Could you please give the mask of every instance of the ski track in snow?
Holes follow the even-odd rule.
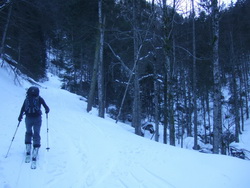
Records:
[[[41,95],[49,106],[51,110],[49,114],[48,124],[49,126],[49,144],[50,150],[46,152],[47,142],[47,119],[43,114],[43,123],[41,131],[42,141],[42,146],[39,151],[37,166],[35,170],[30,169],[30,163],[25,163],[25,148],[24,141],[25,125],[23,120],[20,125],[14,141],[11,148],[8,158],[4,158],[17,124],[17,119],[25,94],[24,88],[17,86],[13,86],[13,81],[4,74],[0,74],[6,81],[1,83],[3,90],[6,94],[0,93],[0,97],[5,98],[8,104],[3,104],[4,111],[1,111],[0,121],[2,130],[0,134],[1,141],[0,146],[1,155],[0,160],[0,188],[116,188],[209,188],[218,186],[225,188],[248,188],[249,184],[248,177],[250,173],[250,162],[221,156],[202,154],[195,152],[162,145],[134,135],[127,131],[119,124],[114,124],[114,120],[98,118],[95,109],[89,113],[85,113],[86,103],[79,100],[79,96],[75,95],[63,90],[58,89],[58,83],[53,81],[54,77],[50,77],[52,81],[42,84]],[[234,171],[236,167],[241,169],[244,173],[237,176]],[[24,83],[24,87],[28,88],[30,84]],[[0,73],[4,73],[1,69]],[[7,95],[11,100],[7,99]]]
[[[102,149],[104,145],[108,145],[112,146],[111,142],[105,136],[100,129],[94,125],[91,121],[83,117],[80,111],[75,112],[69,111],[68,114],[68,118],[62,121],[66,123],[60,127],[65,131],[58,131],[58,136],[54,138],[53,142],[58,142],[59,144],[54,145],[60,145],[60,140],[63,140],[64,145],[61,146],[61,155],[72,155],[72,156],[65,157],[71,160],[67,161],[60,161],[59,164],[53,164],[53,168],[52,166],[51,169],[57,169],[52,176],[58,175],[58,179],[50,182],[51,186],[56,185],[58,181],[66,181],[65,184],[67,184],[67,180],[65,177],[70,177],[70,174],[76,174],[76,178],[82,177],[81,179],[77,179],[73,181],[75,185],[69,185],[69,187],[90,187],[94,184],[98,184],[102,179],[109,172],[108,168],[109,170],[113,166],[109,164],[114,164],[115,159],[110,159],[109,153],[114,153],[114,149],[111,147],[104,151]],[[77,118],[80,124],[82,125],[82,129],[76,129],[80,127],[70,123],[70,118]],[[67,109],[67,104],[74,102],[66,101],[61,101],[59,109]],[[103,141],[102,143],[96,142],[96,136]],[[61,169],[58,170],[58,165],[61,164]],[[101,154],[100,158],[95,157]],[[59,117],[61,112],[57,112]],[[51,132],[54,136],[55,131]],[[89,146],[88,143],[93,143]],[[80,105],[79,108],[83,108]],[[93,150],[94,147],[97,150]]]
[[[18,168],[16,174],[12,175],[14,180],[16,175],[16,183],[12,186],[16,188],[20,187],[56,187],[59,183],[67,187],[89,187],[98,186],[112,170],[112,168],[115,164],[116,158],[114,154],[116,149],[112,147],[112,143],[98,127],[89,120],[85,118],[83,118],[79,112],[75,112],[69,111],[67,117],[61,117],[62,119],[64,124],[62,125],[49,125],[49,140],[51,144],[51,149],[47,153],[44,147],[39,150],[39,158],[37,162],[37,170],[30,170],[30,163],[28,164],[24,163],[24,151],[19,170]],[[47,101],[52,110],[49,116],[49,121],[57,122],[51,118],[60,117],[60,109],[53,116],[53,109],[59,108],[63,110],[67,109],[67,104],[73,103],[70,101],[61,101],[59,97],[54,106],[52,101]],[[46,124],[46,120],[43,116],[43,127],[42,136],[43,146],[46,143],[46,132],[45,128]],[[70,123],[70,118],[77,118],[83,129],[77,129],[74,125]],[[50,97],[54,94],[56,99],[57,94],[49,91],[48,88],[47,93]],[[36,174],[47,174],[47,177],[37,177]],[[103,141],[102,143],[96,142],[96,136]],[[75,180],[68,181],[67,177],[75,177]],[[103,145],[109,145],[108,149],[103,150]],[[28,181],[34,177],[37,181]],[[102,155],[98,158],[94,157],[101,154]],[[86,141],[93,144],[88,145]],[[35,182],[37,183],[35,185],[31,184]],[[69,184],[70,182],[74,182],[74,184]],[[61,112],[61,114],[65,114],[65,112]],[[83,128],[88,126],[86,130]],[[96,151],[92,149],[96,147]],[[78,179],[81,175],[82,179]],[[54,144],[56,147],[52,148]],[[64,93],[68,95],[68,92]],[[59,129],[65,129],[62,131]],[[61,159],[60,156],[64,156]],[[75,173],[75,176],[71,175]],[[112,155],[108,154],[112,153]]]
[[[10,155],[7,159],[8,163],[12,163],[13,151],[15,153],[16,163],[11,165],[16,167],[13,174],[6,177],[12,177],[11,180],[7,180],[4,184],[4,188],[24,188],[34,187],[38,188],[42,187],[51,188],[57,187],[57,185],[62,185],[66,188],[70,187],[74,188],[83,187],[104,187],[106,180],[109,186],[111,182],[115,187],[130,187],[131,181],[139,186],[137,187],[148,187],[144,181],[143,175],[138,178],[138,174],[150,173],[139,164],[132,164],[129,155],[134,152],[140,154],[140,148],[136,148],[132,152],[126,145],[120,149],[121,146],[117,146],[101,127],[96,125],[101,122],[94,122],[87,116],[82,116],[82,106],[77,95],[72,101],[72,97],[68,97],[69,101],[64,101],[70,93],[66,91],[59,93],[67,96],[58,97],[57,89],[48,88],[44,90],[41,88],[42,95],[51,109],[48,120],[49,124],[49,136],[50,150],[46,152],[46,126],[47,120],[43,115],[43,126],[41,131],[42,139],[42,146],[40,149],[37,164],[37,169],[33,170],[29,168],[31,163],[24,163],[25,153],[24,144],[19,142],[17,146],[16,140],[20,140],[20,137],[24,136],[25,129],[24,121],[21,122],[18,133],[23,132],[14,140]],[[160,178],[151,174],[153,180],[162,181],[163,185],[167,183]],[[76,111],[69,109],[68,105],[72,106],[72,103],[76,105]],[[78,119],[78,126],[71,123],[71,119]],[[126,168],[118,163],[122,162],[126,164]],[[61,116],[61,114],[67,114],[67,116]],[[79,130],[79,124],[83,128]],[[15,151],[17,147],[21,148],[17,151]],[[57,99],[50,101],[46,99]],[[38,176],[45,173],[45,176]],[[137,169],[132,169],[136,165]],[[67,177],[71,178],[70,182]],[[50,122],[54,122],[53,126]],[[64,123],[60,125],[61,121]],[[55,111],[52,109],[58,109]],[[112,178],[114,176],[117,178]]]

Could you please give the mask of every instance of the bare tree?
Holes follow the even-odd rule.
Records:
[[[198,128],[197,121],[197,88],[196,84],[197,80],[196,73],[196,42],[195,25],[195,13],[194,0],[192,0],[192,36],[193,42],[192,40],[193,46],[193,99],[194,117],[193,121],[194,125],[194,147],[192,147],[196,150],[198,150],[198,139],[197,126]]]
[[[4,51],[5,42],[8,29],[10,21],[10,19],[12,11],[12,3],[10,2],[6,3],[2,6],[2,8],[5,4],[5,6],[9,5],[8,15],[7,18],[3,33],[2,40],[0,48],[0,59],[3,57]],[[4,59],[1,60],[3,60],[2,63],[2,67],[4,63]]]
[[[100,46],[99,51],[99,56],[98,73],[98,97],[99,111],[98,116],[104,118],[105,111],[104,92],[104,81],[103,64],[103,54],[104,36],[104,30],[105,18],[103,17],[102,10],[102,0],[98,0],[98,9],[99,27],[99,36],[100,34],[99,43]]]
[[[230,40],[231,40],[230,44],[231,52],[231,56],[232,72],[232,85],[233,103],[233,109],[235,126],[235,142],[239,143],[240,124],[240,116],[239,112],[240,110],[239,103],[239,99],[237,79],[238,67],[237,62],[236,64],[236,59],[234,51],[235,51],[234,47],[234,43],[231,31],[230,33]]]
[[[91,111],[93,105],[95,93],[96,85],[98,86],[98,103],[99,107],[98,112],[98,116],[104,118],[105,111],[104,90],[104,82],[103,63],[103,56],[104,36],[104,32],[105,18],[103,17],[102,8],[102,0],[98,0],[98,16],[99,26],[99,30],[96,43],[95,56],[93,71],[90,89],[89,93],[88,98],[87,112]]]
[[[157,72],[155,67],[154,70],[154,97],[155,113],[155,141],[157,141],[158,143],[159,139],[159,99],[158,101],[159,93],[159,86]]]
[[[213,153],[214,153],[218,154],[221,147],[222,126],[222,117],[221,90],[221,74],[219,60],[219,14],[218,1],[216,0],[211,0],[212,15],[212,19],[213,39],[212,43],[213,45],[213,68],[214,88],[213,109]]]
[[[94,101],[95,96],[95,92],[97,83],[97,74],[98,70],[99,54],[99,50],[100,46],[99,41],[99,35],[97,38],[95,53],[95,56],[93,69],[91,82],[88,97],[87,112],[90,112],[92,109]]]
[[[155,55],[154,57],[154,89],[154,112],[155,112],[154,116],[155,122],[155,141],[159,142],[159,102],[158,97],[159,99],[160,88],[158,78],[158,72],[159,72],[157,68],[157,63]],[[152,2],[152,12],[153,18],[155,21],[156,17],[155,12],[154,0]],[[153,33],[153,37],[152,38],[153,42],[155,42],[155,37],[156,39],[155,33]],[[154,53],[156,53],[155,50]]]
[[[134,60],[133,58],[135,68],[134,73],[134,90],[133,109],[133,115],[132,124],[135,129],[135,134],[140,135],[141,135],[141,117],[140,98],[140,92],[139,73],[139,67],[138,63],[139,59],[139,47],[140,49],[139,40],[138,19],[137,15],[139,10],[138,9],[139,4],[138,1],[134,0],[133,1],[133,34]]]
[[[174,64],[174,60],[171,60],[171,55],[173,55],[175,59],[174,51],[175,49],[172,51],[175,41],[174,39],[173,41],[174,18],[175,14],[175,6],[176,2],[177,1],[173,0],[173,9],[171,10],[168,8],[166,0],[162,0],[163,8],[163,34],[164,32],[163,40],[163,49],[165,58],[163,67],[165,72],[164,79],[164,112],[164,143],[167,143],[167,129],[169,124],[170,141],[170,145],[175,145],[175,131],[174,110],[174,97],[173,84],[174,68],[173,70]]]

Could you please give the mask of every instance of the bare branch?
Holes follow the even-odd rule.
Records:
[[[197,60],[209,60],[209,58],[202,58],[196,57],[188,50],[180,46],[176,46],[176,48],[179,48],[183,50],[187,53],[192,57],[196,59]]]
[[[125,69],[127,71],[131,74],[133,73],[133,71],[129,69],[130,68],[126,66],[126,65],[119,55],[117,55],[117,52],[116,54],[114,50],[109,43],[106,43],[113,54]]]

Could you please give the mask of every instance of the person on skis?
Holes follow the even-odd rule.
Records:
[[[21,108],[20,114],[17,121],[21,122],[24,114],[25,114],[26,118],[25,117],[26,131],[25,135],[26,153],[26,157],[27,155],[30,159],[32,142],[33,140],[33,145],[32,160],[34,160],[35,162],[38,152],[38,151],[41,145],[40,128],[41,130],[42,120],[42,116],[41,105],[43,105],[46,114],[48,114],[50,110],[44,100],[40,95],[39,97],[39,88],[34,86],[32,86],[27,90],[27,94],[25,99]],[[25,161],[29,163],[29,160]]]

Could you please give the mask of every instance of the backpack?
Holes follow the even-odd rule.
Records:
[[[33,86],[28,89],[27,94],[25,101],[25,113],[29,115],[36,115],[40,113],[39,94],[39,88]]]
[[[39,96],[39,88],[34,86],[31,86],[27,91],[27,96],[35,96],[35,97]]]

